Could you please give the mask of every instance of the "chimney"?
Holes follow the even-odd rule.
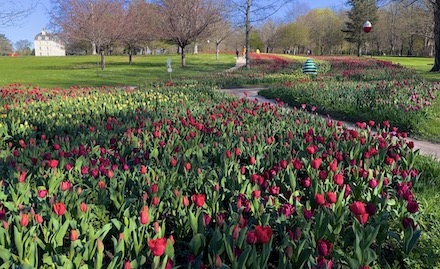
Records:
[[[43,28],[41,32],[43,34],[41,35],[46,35],[46,29]]]

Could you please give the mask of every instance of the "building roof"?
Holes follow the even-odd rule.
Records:
[[[61,41],[57,35],[46,32],[48,31],[43,30],[38,34],[36,35],[34,40],[40,40],[53,41],[61,43]],[[39,38],[40,37],[42,38]]]

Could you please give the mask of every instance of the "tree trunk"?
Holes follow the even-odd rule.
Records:
[[[92,43],[92,55],[96,55],[97,54],[96,49],[96,44],[94,43]]]
[[[440,70],[440,0],[436,0],[434,4],[433,2],[434,8],[434,38],[435,46],[434,59],[435,57],[434,65],[430,71],[433,72],[439,72]]]
[[[181,51],[181,66],[184,67],[186,66],[186,57],[185,50],[185,46],[179,46],[179,47]]]
[[[105,50],[103,49],[101,49],[101,69],[104,70],[106,66],[104,65],[106,65],[105,62]]]
[[[246,62],[246,68],[250,68],[250,35],[251,29],[250,14],[252,2],[251,0],[247,0],[246,13],[246,19],[245,23],[246,37],[245,41],[246,45],[245,44],[246,52],[246,56],[245,54]]]
[[[129,57],[129,64],[132,65],[132,49],[130,45],[128,49]]]
[[[216,42],[216,60],[220,59],[219,58],[219,47],[220,43]]]
[[[196,41],[194,45],[194,50],[193,54],[197,55],[198,53],[198,44]]]

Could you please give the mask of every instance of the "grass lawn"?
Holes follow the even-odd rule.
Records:
[[[400,64],[406,67],[415,69],[417,73],[426,79],[430,81],[440,81],[440,73],[438,72],[429,72],[432,67],[434,62],[433,58],[411,57],[374,57],[383,60],[389,61]]]
[[[180,65],[180,55],[140,56],[134,56],[132,65],[128,65],[128,56],[106,56],[107,69],[101,70],[99,67],[100,56],[78,56],[56,57],[0,57],[0,85],[6,85],[14,83],[30,84],[41,87],[55,87],[68,88],[73,85],[80,86],[99,86],[106,85],[110,86],[121,85],[136,85],[147,82],[156,81],[164,81],[169,80],[169,74],[166,67],[167,59],[171,57],[173,70],[172,78],[183,78],[200,76],[206,73],[219,72],[227,69],[235,65],[235,59],[233,55],[221,55],[217,61],[214,54],[204,54],[200,55],[187,55],[187,67],[183,68]]]

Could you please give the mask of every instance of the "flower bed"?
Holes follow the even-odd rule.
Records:
[[[14,266],[44,268],[56,266],[80,268],[170,268],[181,265],[193,268],[325,268],[336,267],[365,268],[401,263],[415,245],[420,234],[417,224],[418,204],[411,190],[413,181],[417,180],[419,173],[412,168],[414,160],[413,143],[405,141],[405,134],[392,129],[386,121],[379,127],[373,122],[359,123],[360,131],[348,129],[340,123],[319,118],[299,110],[289,110],[282,107],[227,97],[211,88],[198,85],[148,89],[89,89],[74,97],[60,91],[38,102],[32,102],[32,90],[23,89],[14,95],[14,103],[2,103],[6,117],[0,119],[0,243],[0,269]],[[371,134],[370,127],[378,127],[378,135]]]
[[[407,79],[415,74],[411,71],[407,71],[399,66],[388,64],[382,61],[368,60],[352,60],[348,58],[331,58],[332,71],[327,75],[298,80],[294,79],[288,82],[272,86],[270,89],[261,91],[261,95],[273,99],[278,98],[294,106],[305,104],[316,106],[318,111],[323,114],[328,114],[350,120],[361,121],[366,121],[370,119],[380,122],[386,120],[390,121],[392,125],[397,126],[403,130],[417,132],[417,127],[422,121],[430,116],[431,106],[439,86],[419,79]]]

